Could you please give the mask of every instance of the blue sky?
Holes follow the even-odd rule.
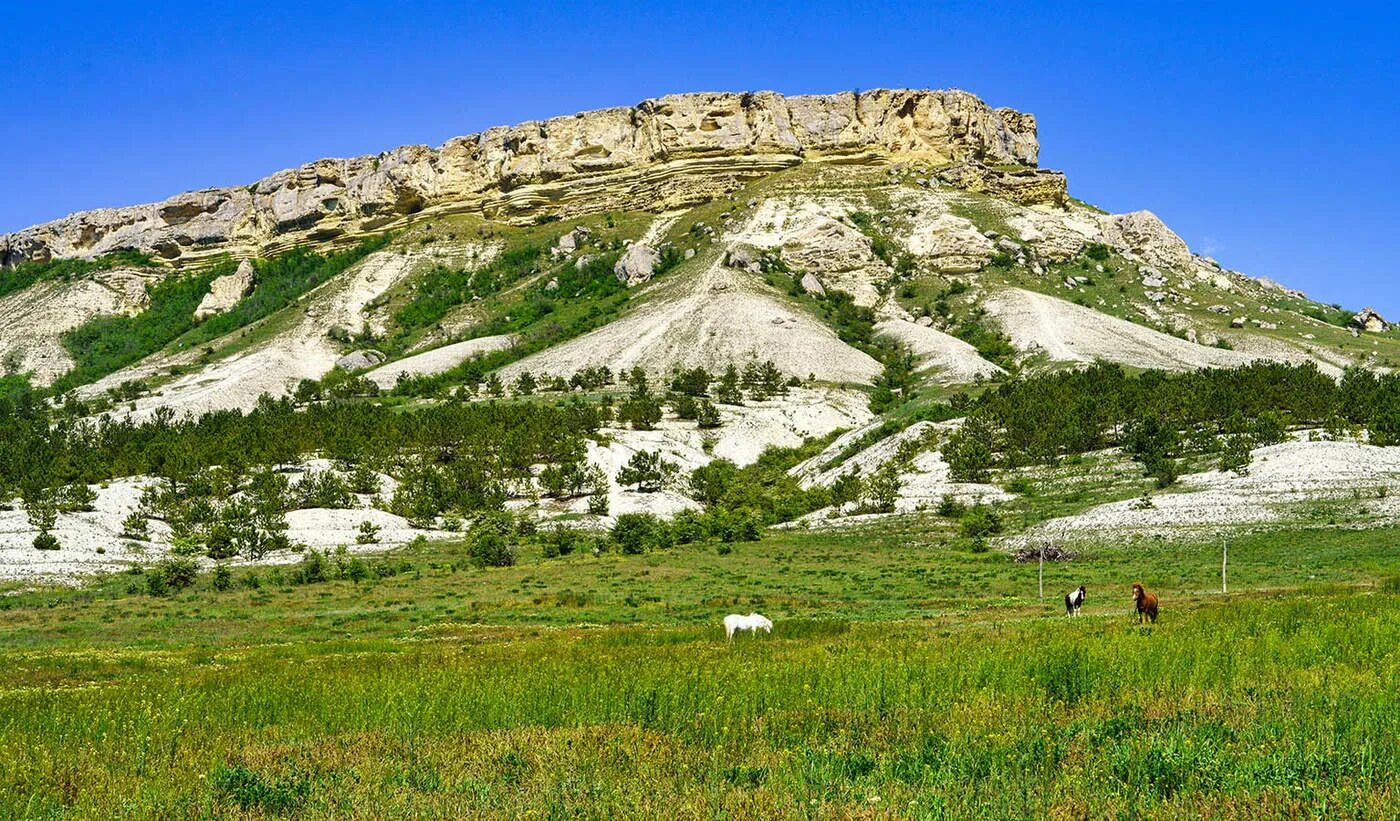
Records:
[[[878,87],[958,87],[1039,116],[1043,165],[1067,171],[1072,194],[1113,211],[1152,209],[1199,251],[1234,267],[1303,288],[1316,298],[1400,315],[1400,171],[1400,13],[1382,4],[982,3],[633,3],[268,3],[251,0],[235,4],[7,3],[5,43],[0,49],[1,131],[0,233],[88,208],[151,201],[191,188],[240,184],[315,158],[371,153],[405,143],[434,143],[483,128],[685,91],[767,89],[803,94]]]

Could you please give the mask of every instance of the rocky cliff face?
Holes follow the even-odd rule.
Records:
[[[541,207],[564,217],[605,208],[663,209],[697,203],[730,192],[749,179],[808,160],[874,161],[897,156],[915,157],[976,189],[1025,202],[1061,202],[1065,187],[1062,174],[1036,169],[1038,146],[1034,116],[1008,109],[992,109],[973,95],[960,91],[876,90],[859,93],[786,97],[773,92],[681,94],[645,101],[631,108],[613,108],[498,128],[451,140],[439,147],[406,146],[374,156],[321,160],[273,175],[248,186],[188,192],[154,204],[88,211],[0,237],[0,265],[70,256],[89,257],[125,248],[140,249],[180,264],[221,253],[260,255],[306,241],[336,241],[390,229],[428,215],[476,211],[497,218],[529,220]]]

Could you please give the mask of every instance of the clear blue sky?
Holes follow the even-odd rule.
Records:
[[[800,2],[579,3],[295,3],[249,1],[237,3],[9,3],[0,55],[0,149],[6,161],[0,195],[0,233],[88,208],[153,201],[185,189],[240,184],[318,157],[371,153],[405,143],[430,143],[488,127],[685,91],[767,89],[799,94],[879,87],[956,87],[1039,115],[1043,165],[1067,171],[1072,194],[1113,211],[1153,209],[1197,250],[1234,267],[1304,288],[1317,298],[1400,316],[1400,57],[1400,14],[1379,3],[1102,3],[1041,4]]]

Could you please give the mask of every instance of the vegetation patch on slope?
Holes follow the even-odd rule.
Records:
[[[75,258],[65,258],[42,262],[25,262],[11,268],[0,270],[0,297],[13,293],[41,281],[76,278],[90,273],[121,267],[152,267],[157,263],[148,253],[134,251],[119,251],[89,260]]]
[[[227,259],[195,273],[169,277],[149,290],[150,303],[146,310],[133,316],[99,316],[65,334],[62,341],[77,365],[53,385],[58,394],[110,374],[174,343],[179,349],[197,346],[262,319],[288,306],[299,296],[339,274],[388,242],[387,235],[365,240],[349,250],[323,255],[299,248],[253,263],[256,271],[254,291],[228,311],[198,322],[193,315],[213,279],[233,272],[236,264]]]

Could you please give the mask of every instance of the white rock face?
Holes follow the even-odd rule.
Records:
[[[938,271],[950,273],[971,273],[979,270],[987,264],[997,248],[970,220],[950,214],[943,214],[916,229],[907,239],[907,246],[912,253],[927,257]]]
[[[1097,234],[1091,227],[1076,221],[1070,221],[1058,215],[1029,212],[1011,217],[1007,221],[1008,225],[1019,234],[1020,239],[1030,245],[1043,260],[1050,262],[1059,262],[1073,258],[1082,250],[1086,242]]]
[[[211,282],[209,291],[194,312],[194,319],[199,320],[209,316],[226,312],[234,307],[249,291],[253,285],[254,271],[251,261],[244,259],[234,273],[216,278]]]

